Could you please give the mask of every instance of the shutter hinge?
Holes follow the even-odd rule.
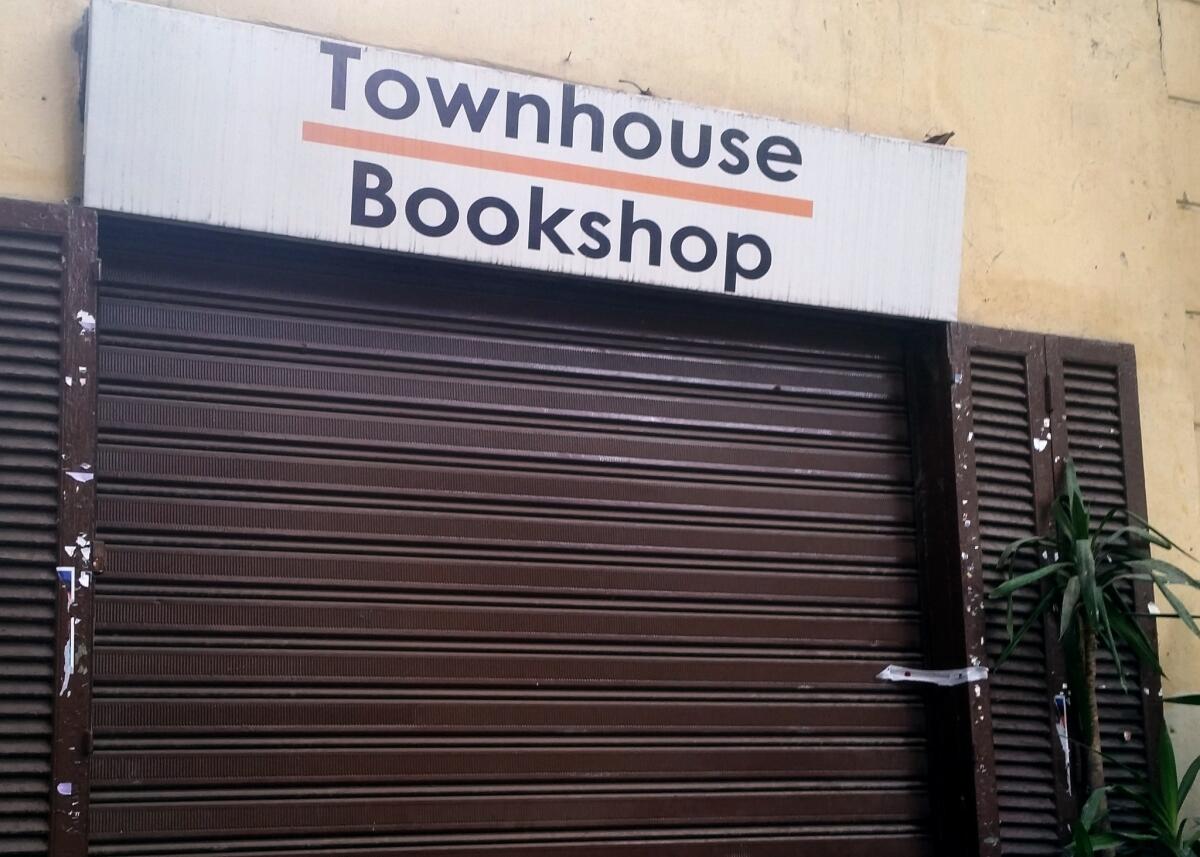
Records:
[[[99,257],[92,259],[91,268],[91,275],[94,282],[99,282],[102,277],[102,261]]]
[[[96,540],[92,542],[92,571],[97,575],[103,573],[106,568],[106,547],[103,541]]]

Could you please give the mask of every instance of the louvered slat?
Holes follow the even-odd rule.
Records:
[[[1039,627],[1028,634],[1003,666],[991,675],[992,724],[1002,854],[1011,855],[1056,855],[1060,853],[1058,810],[1055,791],[1054,732],[1043,635]],[[1003,581],[996,567],[1003,548],[1013,540],[1035,534],[1037,518],[1031,457],[1029,383],[1024,355],[994,351],[975,344],[970,353],[973,438],[985,580],[990,590]],[[1009,642],[1004,605],[992,602],[988,607],[986,625],[987,652],[994,661]],[[1036,600],[1031,593],[1020,593],[1015,600],[1014,622],[1018,626]]]
[[[1117,369],[1113,366],[1066,359],[1062,371],[1068,450],[1077,467],[1081,489],[1089,502],[1093,523],[1097,524],[1113,510],[1123,508],[1127,503],[1126,466],[1123,450],[1121,393]],[[1121,657],[1126,686],[1123,690],[1117,664],[1107,650],[1102,647],[1098,654],[1097,674],[1102,743],[1105,752],[1120,764],[1105,765],[1108,784],[1129,784],[1148,771],[1147,742],[1143,695],[1147,692],[1136,657],[1122,646]],[[1128,829],[1137,817],[1131,806],[1114,799],[1110,807],[1114,826]],[[1132,586],[1122,589],[1123,597],[1133,600]]]
[[[48,843],[54,653],[55,577],[58,471],[59,338],[61,311],[62,246],[59,238],[0,230],[0,567],[0,855],[46,855]]]

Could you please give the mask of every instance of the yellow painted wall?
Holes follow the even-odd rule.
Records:
[[[971,322],[1133,342],[1137,348],[1150,513],[1159,526],[1200,552],[1200,485],[1196,429],[1200,390],[1184,349],[1200,347],[1188,310],[1200,313],[1200,208],[1176,200],[1200,200],[1200,3],[1193,0],[616,0],[160,0],[164,5],[328,34],[350,40],[520,68],[580,82],[618,88],[633,80],[657,96],[911,139],[950,129],[969,156],[961,316]],[[81,158],[77,60],[70,45],[87,0],[0,0],[0,195],[59,201],[80,194]],[[1168,691],[1200,690],[1200,644],[1175,623],[1161,622]],[[1200,755],[1200,710],[1169,710],[1181,754]]]

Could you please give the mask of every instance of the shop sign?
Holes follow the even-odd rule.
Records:
[[[92,5],[87,63],[84,204],[127,214],[495,265],[911,317],[949,319],[957,314],[966,154],[960,150],[769,119],[120,0],[95,0]]]

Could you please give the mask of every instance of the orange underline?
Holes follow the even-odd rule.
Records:
[[[306,121],[302,125],[302,137],[304,141],[475,168],[726,206],[810,218],[814,212],[811,200],[733,189],[699,183],[649,176],[616,170],[498,152]]]

